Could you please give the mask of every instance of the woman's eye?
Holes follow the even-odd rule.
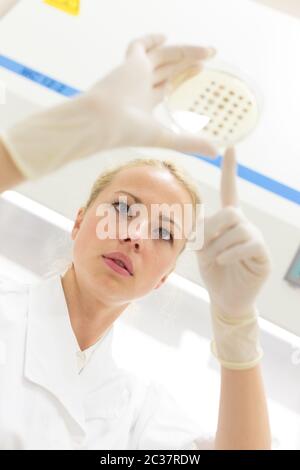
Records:
[[[112,206],[117,207],[118,212],[124,215],[131,215],[128,213],[128,209],[130,209],[130,206],[123,202],[117,201],[113,203],[112,202]],[[162,239],[169,242],[173,243],[174,240],[173,237],[172,233],[170,232],[166,229],[162,227],[159,228],[160,233],[162,233],[163,231],[164,234]],[[121,206],[121,210],[120,208]]]
[[[130,205],[129,207],[126,203],[123,202],[117,201],[112,204],[114,207],[118,206],[118,212],[120,212],[120,213],[125,215],[125,214],[129,215],[128,213],[128,209],[130,209]],[[121,211],[120,209],[121,206]]]
[[[172,243],[173,243],[173,236],[171,232],[170,232],[166,229],[162,227],[159,228],[160,233],[163,232],[165,233],[165,236],[166,238],[163,237],[162,239],[166,241],[168,241]]]

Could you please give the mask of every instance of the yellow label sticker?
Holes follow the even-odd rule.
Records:
[[[80,11],[80,0],[44,0],[44,2],[65,12],[74,15],[78,15]]]

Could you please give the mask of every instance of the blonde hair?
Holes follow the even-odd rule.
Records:
[[[167,170],[172,174],[183,187],[187,190],[191,197],[194,210],[196,209],[197,204],[201,204],[202,200],[196,184],[192,177],[181,167],[176,164],[172,161],[149,158],[137,158],[127,162],[111,167],[100,174],[94,183],[91,189],[90,194],[84,206],[82,206],[85,211],[91,206],[98,196],[100,192],[106,188],[117,174],[124,169],[131,168],[138,166],[149,166]],[[69,241],[69,235],[65,234],[59,244],[59,251],[61,251],[55,261],[50,264],[50,268],[44,273],[44,277],[48,277],[58,273],[64,274],[68,268],[72,265],[72,247]],[[185,248],[185,244],[178,255],[178,257]]]
[[[169,171],[176,179],[187,191],[191,198],[194,212],[195,214],[197,205],[202,203],[202,200],[196,184],[190,175],[180,166],[169,160],[162,160],[151,158],[143,159],[145,158],[137,158],[110,168],[100,174],[93,185],[88,199],[83,207],[85,211],[91,206],[101,192],[103,190],[110,184],[115,176],[122,170],[139,166],[149,166]],[[185,247],[184,246],[180,253],[182,252]]]

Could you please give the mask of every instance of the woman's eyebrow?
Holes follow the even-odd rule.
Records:
[[[142,200],[136,196],[129,192],[122,190],[120,190],[114,193],[115,194],[116,194],[120,192],[127,194],[134,198],[137,202],[142,203]]]
[[[124,190],[120,190],[114,193],[115,194],[120,193],[124,193],[132,197],[135,201],[139,203],[143,203],[143,202],[140,198],[129,192]],[[177,226],[178,229],[181,230],[181,227],[176,223],[175,223],[173,219],[169,219],[169,218],[162,214],[161,215],[161,219],[165,221],[170,221],[173,225]]]

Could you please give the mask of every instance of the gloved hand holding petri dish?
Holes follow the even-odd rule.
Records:
[[[175,131],[185,131],[201,134],[220,149],[233,145],[242,140],[252,132],[257,125],[261,111],[262,97],[257,85],[242,72],[222,61],[213,59],[204,68],[195,75],[195,71],[191,69],[191,74],[188,70],[174,77],[167,86],[163,107],[167,125]]]

